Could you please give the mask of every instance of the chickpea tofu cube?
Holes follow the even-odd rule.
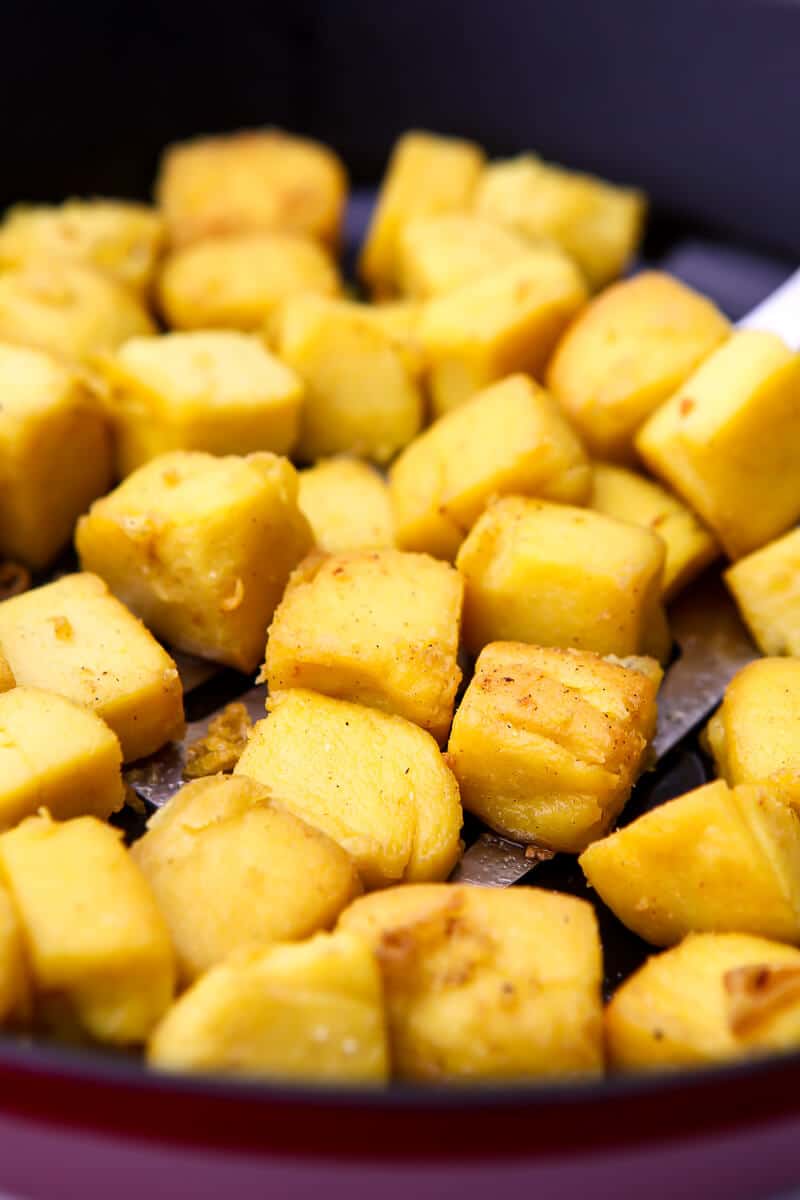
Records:
[[[401,292],[414,298],[427,299],[476,280],[497,269],[511,265],[532,248],[531,240],[491,221],[465,212],[440,216],[424,217],[411,221],[401,229],[398,241],[398,279]]]
[[[765,655],[791,655],[800,658],[800,530],[794,530],[741,559],[726,571],[725,581],[755,642]]]
[[[610,517],[640,525],[657,533],[665,543],[666,551],[663,579],[663,598],[668,603],[707,566],[717,558],[720,552],[717,542],[688,506],[667,489],[633,470],[607,463],[594,463],[592,471],[592,489],[589,505],[593,510]]]
[[[347,177],[342,162],[329,148],[313,140],[296,137],[273,127],[225,135],[199,138],[169,146],[164,154],[155,188],[157,200],[165,219],[172,245],[179,246],[213,236],[251,232],[280,231],[306,235],[334,247],[338,242],[347,189]]]
[[[274,802],[268,790],[249,778],[218,775],[191,782],[149,819],[146,834],[134,844],[131,853],[148,882],[166,920],[176,951],[180,978],[189,982],[236,950],[249,944],[301,939],[334,924],[339,913],[361,890],[355,867],[348,855],[324,834]]]
[[[283,808],[327,834],[350,854],[366,887],[380,887],[403,881],[445,880],[459,858],[462,816],[458,787],[431,735],[402,718],[298,688],[281,694],[270,702],[270,716],[256,725],[234,774],[258,780]]]
[[[392,512],[387,483],[371,466],[360,461],[343,457],[323,460],[312,467],[299,472],[299,505],[311,525],[315,543],[320,551],[333,554],[357,550],[383,549],[393,546],[395,541]]]
[[[677,946],[651,958],[617,990],[606,1010],[606,1033],[610,1067],[625,1071],[633,1071],[696,1066],[800,1048],[800,950],[765,938],[735,933],[706,933],[690,935]]]
[[[517,643],[492,643],[480,653],[473,678],[456,713],[446,756],[458,781],[464,806],[502,835],[526,843],[533,842],[558,851],[577,853],[606,832],[622,809],[641,770],[656,726],[656,695],[662,671],[654,659],[630,659],[614,663],[589,652],[544,648]]]
[[[310,555],[294,572],[270,627],[264,672],[271,695],[294,688],[303,688],[400,715],[429,731],[440,743],[446,738],[452,718],[454,700],[461,673],[457,661],[463,590],[461,578],[452,567],[425,556],[390,549],[325,557]]]
[[[464,636],[468,649],[476,654],[491,641],[519,641],[541,646],[572,647],[605,655],[650,655],[664,662],[672,646],[661,601],[665,545],[656,533],[591,511],[511,495],[489,504],[458,551],[457,566],[465,582]]]
[[[594,289],[601,288],[620,275],[637,250],[644,221],[646,202],[641,191],[613,185],[600,179],[543,162],[532,153],[491,163],[484,171],[475,195],[475,211],[483,217],[498,222],[529,236],[551,238],[576,260]]]
[[[518,374],[486,388],[460,407],[442,416],[403,451],[390,470],[390,489],[399,547],[410,550],[424,551],[443,558],[454,558],[462,541],[491,498],[510,493],[538,496],[557,501],[580,503],[588,498],[592,473],[585,452],[554,401],[528,377]]]
[[[32,1006],[30,971],[27,961],[22,929],[9,892],[5,884],[0,883],[0,1023],[4,1026],[25,1025],[30,1021]]]
[[[715,533],[729,557],[736,559],[753,551],[785,532],[800,516],[800,374],[800,358],[776,335],[754,330],[739,331],[713,353],[685,383],[640,429],[635,445],[649,468],[677,491]]]
[[[307,291],[333,296],[342,289],[339,274],[331,258],[321,246],[313,240],[293,234],[273,233],[244,233],[203,239],[176,251],[164,263],[158,282],[158,294],[161,309],[170,325],[177,330],[230,329],[257,332],[283,299],[291,295]]]
[[[800,944],[800,816],[771,789],[745,785],[732,789],[720,779],[663,804],[585,850],[579,861],[591,886],[626,926],[652,944],[668,947],[692,932],[742,932]]]
[[[152,1035],[148,1048],[148,1062],[156,1069],[329,1082],[384,1084],[388,1077],[388,1050],[380,971],[367,942],[347,932],[320,934],[305,942],[242,950],[208,972],[180,997]]]
[[[360,258],[359,272],[364,282],[380,298],[397,292],[400,283],[399,240],[405,225],[415,218],[431,217],[468,211],[484,162],[484,153],[475,143],[413,131],[401,137],[394,146]]]
[[[296,456],[307,462],[337,454],[354,454],[384,464],[412,439],[421,428],[424,406],[417,378],[416,364],[391,332],[383,328],[358,305],[305,294],[289,300],[272,326],[275,353],[302,378],[306,391]]]
[[[118,473],[124,476],[156,456],[174,450],[199,450],[220,455],[268,450],[278,454],[288,454],[298,435],[304,388],[298,375],[268,352],[257,336],[231,331],[211,331],[132,339],[101,364],[109,389],[108,406],[116,429]]]
[[[18,683],[61,695],[97,713],[118,736],[125,762],[151,754],[171,738],[181,738],[184,728],[181,680],[174,662],[144,626],[110,592],[105,582],[93,574],[71,574],[0,603],[0,647],[11,665]]]
[[[568,258],[547,247],[530,250],[516,262],[425,303],[419,322],[419,337],[428,369],[434,415],[440,415],[469,399],[478,389],[517,371],[539,376],[557,339],[588,297],[579,271]]]
[[[261,657],[267,628],[292,569],[311,546],[311,531],[297,504],[297,476],[289,461],[266,452],[243,457],[217,457],[199,452],[176,452],[158,457],[137,470],[109,495],[96,502],[78,525],[76,544],[84,569],[96,573],[154,633],[175,648],[227,664],[247,673],[255,669]]]
[[[45,805],[58,819],[89,814],[105,818],[124,804],[124,789],[120,773],[121,753],[118,739],[102,719],[92,712],[60,696],[28,687],[18,686],[0,695],[0,830],[7,830]]]
[[[547,384],[595,456],[624,461],[633,457],[633,436],[643,423],[730,334],[730,323],[709,300],[665,273],[649,271],[617,283],[592,300],[561,339],[548,366]]]
[[[76,521],[94,499],[110,488],[113,470],[111,432],[100,403],[78,370],[71,368],[42,351],[0,342],[0,553],[38,570],[48,565],[70,541]]]
[[[402,1080],[436,1084],[449,1081],[461,1083],[597,1075],[603,1071],[602,1006],[601,1002],[602,954],[594,912],[586,901],[534,888],[504,890],[441,884],[420,884],[379,891],[356,901],[340,918],[338,928],[369,939],[382,969],[395,1074]]]
[[[62,1034],[88,1036],[100,1042],[125,1045],[143,1042],[171,1003],[175,980],[174,958],[167,929],[146,882],[123,845],[121,832],[94,818],[82,817],[59,824],[46,813],[30,818],[0,838],[0,867],[18,913],[34,985],[39,1019]]]

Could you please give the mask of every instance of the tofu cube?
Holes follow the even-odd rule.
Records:
[[[620,275],[637,250],[643,227],[646,205],[644,193],[630,188],[616,186],[595,177],[546,163],[531,153],[489,164],[483,173],[475,194],[475,211],[484,217],[501,223],[529,236],[551,238],[560,244],[577,262],[594,289],[601,288]]]
[[[633,436],[644,422],[731,333],[730,323],[709,300],[664,272],[648,271],[614,284],[591,301],[561,339],[547,368],[547,384],[592,451],[598,457],[624,461],[634,457]]]
[[[741,330],[715,351],[667,402],[640,428],[635,446],[650,469],[676,490],[715,533],[729,557],[736,559],[751,552],[788,530],[800,516],[800,474],[796,469],[800,456],[800,355],[793,353],[779,337],[762,331]]]
[[[218,458],[201,452],[175,452],[147,462],[107,496],[96,502],[77,527],[76,544],[83,568],[101,576],[117,596],[158,636],[177,649],[227,664],[245,672],[253,671],[261,658],[267,628],[293,567],[311,547],[311,531],[297,504],[297,476],[289,461],[268,453]]]
[[[296,688],[270,700],[268,718],[256,724],[234,774],[258,780],[281,807],[324,832],[350,854],[366,887],[373,888],[403,881],[445,880],[460,856],[461,809],[458,786],[432,736],[401,717]]]
[[[594,911],[586,901],[534,888],[498,889],[440,884],[419,884],[384,890],[359,899],[342,914],[337,927],[369,939],[382,969],[395,1074],[400,1080],[436,1084],[453,1081],[463,1083],[601,1075],[604,1060],[601,999],[602,955]]]
[[[243,233],[234,235],[210,237],[176,250],[165,261],[158,280],[159,305],[170,326],[178,330],[229,329],[257,332],[282,300],[291,295],[306,291],[335,296],[342,285],[336,266],[324,248],[309,238],[287,233]]]
[[[609,661],[587,651],[548,649],[519,643],[488,644],[479,656],[473,678],[456,713],[446,757],[457,779],[464,806],[500,834],[519,842],[538,844],[557,851],[577,853],[606,833],[623,808],[642,769],[656,726],[656,696],[662,672],[653,659]]]
[[[421,551],[452,560],[465,537],[491,498],[514,493],[579,504],[587,499],[591,485],[591,472],[586,452],[550,396],[525,375],[515,375],[484,389],[458,408],[442,416],[403,451],[390,469],[390,488],[398,545],[404,549]]]
[[[146,878],[167,923],[176,952],[180,979],[190,982],[237,949],[252,943],[299,940],[334,924],[339,913],[361,890],[355,867],[348,855],[331,839],[273,801],[268,789],[248,778],[219,775],[193,781],[149,819],[146,833],[132,846],[131,855]]]
[[[421,299],[427,299],[476,280],[495,270],[511,265],[531,249],[532,240],[489,220],[466,212],[414,219],[401,228],[398,241],[398,289],[406,295]]]
[[[278,454],[287,454],[297,440],[304,387],[298,375],[271,355],[257,336],[230,331],[165,334],[157,337],[132,339],[100,364],[108,387],[108,408],[115,426],[118,473],[123,477],[156,456],[175,450],[199,450],[220,455],[268,450]]]
[[[338,242],[347,189],[347,176],[343,165],[334,152],[319,142],[291,135],[274,127],[189,140],[168,147],[163,156],[155,189],[157,201],[165,219],[171,243],[177,247],[212,236],[250,232],[281,231],[307,235],[335,248]]]
[[[10,663],[18,683],[58,694],[96,712],[109,726],[120,740],[124,761],[131,761],[153,753],[172,738],[179,739],[184,731],[182,688],[175,662],[136,617],[110,592],[105,582],[95,575],[83,573],[68,575],[0,603],[0,648]]]
[[[750,1057],[769,1051],[786,1051],[800,1047],[800,950],[775,941],[736,933],[707,933],[688,936],[681,944],[651,958],[619,987],[606,1009],[606,1032],[610,1066],[622,1072],[698,1066]]]
[[[361,461],[342,457],[323,460],[312,467],[299,472],[299,506],[310,523],[316,545],[321,552],[333,554],[357,550],[383,549],[393,546],[395,541],[392,511],[387,483],[371,466]]]
[[[800,944],[800,816],[771,789],[750,785],[731,789],[720,779],[659,806],[584,851],[579,861],[589,882],[624,925],[653,945],[671,946],[691,932],[742,932]]]
[[[662,662],[669,656],[671,642],[661,599],[665,543],[651,531],[588,510],[510,495],[492,502],[473,527],[458,553],[457,564],[465,583],[464,635],[466,646],[475,655],[491,641],[519,641],[541,646],[573,647],[606,655],[651,655]]]
[[[381,1084],[387,1082],[389,1066],[380,973],[369,946],[356,936],[345,933],[318,934],[307,942],[250,949],[215,967],[179,998],[152,1035],[148,1048],[149,1066],[164,1070],[312,1081],[316,1083]]]
[[[120,772],[121,753],[118,739],[101,718],[65,698],[29,687],[19,686],[0,695],[0,830],[6,830],[45,806],[59,819],[91,814],[105,819],[124,804],[124,788]]]
[[[411,131],[399,138],[393,149],[360,257],[359,274],[366,285],[380,298],[394,294],[400,287],[399,241],[404,226],[413,219],[468,211],[484,162],[484,153],[475,143],[453,138],[446,138],[423,132]]]
[[[98,398],[89,388],[81,373],[41,351],[0,342],[0,553],[38,570],[48,565],[71,540],[75,523],[91,502],[110,487],[113,476],[111,430]]]
[[[294,572],[270,627],[264,672],[271,695],[293,688],[304,688],[397,714],[428,730],[440,743],[446,738],[452,718],[454,699],[461,674],[457,662],[463,590],[461,578],[452,567],[425,556],[389,550],[325,556],[310,555]]]
[[[124,1046],[143,1042],[171,1003],[175,981],[174,959],[167,928],[147,884],[122,843],[122,832],[90,816],[59,823],[43,812],[0,837],[0,866],[21,924],[36,996],[37,1018],[56,1032]]]
[[[794,530],[741,559],[725,572],[725,581],[754,640],[764,655],[783,655],[800,656],[800,530]]]
[[[380,326],[363,306],[332,300],[311,294],[290,298],[272,326],[274,348],[279,357],[301,377],[306,388],[296,455],[305,462],[337,454],[354,454],[384,464],[414,437],[422,425],[423,407],[416,362],[398,343],[398,337]]]
[[[592,488],[589,505],[593,510],[610,517],[640,525],[657,533],[665,543],[666,553],[663,578],[663,598],[668,603],[720,554],[720,549],[715,539],[690,508],[666,488],[633,470],[607,463],[594,463],[592,473]]]
[[[30,971],[27,962],[22,929],[9,892],[5,884],[0,883],[0,1022],[3,1026],[26,1025],[30,1021],[32,1008]]]
[[[578,270],[569,259],[547,248],[531,249],[512,264],[428,301],[421,310],[419,337],[427,366],[434,415],[441,415],[470,398],[478,390],[507,375],[520,372],[539,376],[560,334],[586,301],[587,290]]]

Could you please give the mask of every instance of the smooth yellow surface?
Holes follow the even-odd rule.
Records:
[[[389,479],[398,545],[405,549],[424,551],[443,558],[454,558],[462,541],[491,498],[514,493],[579,504],[588,498],[592,474],[584,448],[549,395],[525,375],[515,375],[489,387],[435,422],[403,451],[391,468]]]
[[[272,127],[191,140],[169,146],[163,156],[155,189],[157,201],[166,221],[171,242],[177,246],[212,236],[253,231],[282,231],[308,235],[336,247],[348,188],[345,168],[333,151],[316,141],[294,136]]]
[[[592,511],[520,497],[506,497],[489,504],[458,551],[457,566],[465,581],[464,639],[473,654],[491,641],[522,641],[538,645],[572,647],[621,656],[649,654],[663,661],[669,654],[670,639],[661,602],[664,544],[655,533]]]
[[[97,502],[78,525],[76,544],[83,568],[103,577],[111,589],[156,634],[173,647],[234,666],[249,673],[261,659],[266,631],[292,569],[311,545],[311,531],[297,504],[297,475],[289,461],[269,453],[219,458],[199,452],[175,452],[153,460],[132,474],[110,494]]]
[[[217,775],[191,782],[149,819],[146,833],[133,845],[131,854],[149,883],[167,923],[175,947],[181,979],[192,980],[236,949],[249,944],[301,939],[333,924],[338,914],[361,889],[353,862],[332,840],[273,801],[270,791],[248,778]]]
[[[786,531],[800,516],[800,354],[793,353],[779,337],[762,331],[740,330],[715,351],[639,431],[635,445],[648,467],[676,490],[715,533],[729,557],[735,559],[748,554]]]
[[[456,662],[463,595],[462,579],[452,567],[428,557],[390,549],[326,557],[311,555],[294,572],[270,627],[264,672],[271,695],[298,686],[403,716],[432,733],[441,742],[448,734],[460,672]]]
[[[45,805],[58,819],[90,814],[105,818],[121,807],[124,801],[124,789],[120,773],[121,753],[118,739],[101,719],[90,711],[60,696],[29,687],[18,686],[0,695],[0,830],[7,829]]]
[[[336,1083],[385,1083],[388,1076],[388,1051],[380,976],[374,957],[364,941],[346,932],[319,935],[301,944],[275,946],[234,954],[228,961],[212,969],[178,1000],[152,1035],[147,1052],[150,1065],[163,1070],[195,1071]]]
[[[467,212],[415,219],[403,226],[398,239],[397,264],[397,280],[400,292],[415,298],[426,299],[474,281],[497,269],[510,265],[532,248],[532,240],[493,222]],[[554,255],[561,252],[554,246]]]
[[[125,762],[156,752],[167,740],[181,738],[184,728],[181,682],[174,661],[136,617],[110,592],[104,581],[88,572],[66,576],[0,603],[0,647],[12,668],[17,682],[61,695],[98,713],[119,738]]]
[[[20,921],[35,988],[40,1019],[58,1031],[79,1031],[99,1041],[122,1045],[143,1042],[171,1002],[175,979],[174,957],[167,929],[145,880],[122,843],[122,833],[90,816],[57,823],[46,813],[29,819],[0,838],[0,870],[11,892]]]
[[[473,678],[456,713],[446,756],[457,778],[465,808],[500,833],[518,842],[535,842],[555,850],[577,853],[606,832],[622,809],[641,770],[656,724],[656,695],[662,672],[653,659],[628,659],[625,666],[584,651],[551,649],[517,643],[495,642],[480,653]]]
[[[32,1002],[30,972],[26,959],[22,929],[9,892],[4,884],[0,882],[0,1022],[4,1025],[24,1025],[30,1021]]]
[[[800,944],[800,816],[770,789],[750,785],[731,789],[720,779],[659,806],[617,832],[587,848],[579,860],[590,884],[624,924],[652,944],[668,946],[692,932],[743,932]]]
[[[71,539],[76,519],[96,497],[108,490],[112,481],[112,453],[111,430],[100,403],[79,372],[42,351],[0,341],[0,554],[39,569],[47,566]]]
[[[647,271],[613,285],[591,301],[561,339],[548,366],[547,383],[595,456],[624,461],[633,456],[633,436],[644,421],[677,389],[704,358],[730,335],[730,323],[710,301],[666,273]]]
[[[337,553],[355,550],[381,549],[393,546],[395,541],[392,511],[386,482],[371,466],[358,460],[341,457],[322,460],[314,466],[299,472],[299,506],[311,525],[315,543],[319,550],[326,553]]]
[[[756,643],[763,653],[769,655],[789,654],[800,657],[800,530],[794,530],[741,559],[725,572],[724,578]]]
[[[258,780],[284,808],[331,836],[352,857],[367,888],[407,881],[445,880],[460,856],[459,836],[462,818],[458,787],[431,735],[405,719],[310,691],[293,689],[270,701],[268,718],[257,723],[234,774]]]
[[[500,890],[467,886],[419,884],[377,892],[356,901],[340,918],[338,928],[369,938],[382,968],[395,1075],[403,1080],[462,1083],[595,1075],[603,1071],[602,1007],[600,993],[602,954],[594,912],[585,901],[535,888]]]

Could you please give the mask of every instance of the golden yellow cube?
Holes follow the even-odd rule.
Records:
[[[169,324],[175,329],[192,330],[227,328],[257,332],[280,302],[288,296],[305,291],[334,295],[340,291],[341,283],[337,269],[331,258],[317,242],[294,234],[278,233],[244,233],[206,238],[175,251],[164,263],[157,283],[160,307]]]
[[[165,241],[164,219],[153,209],[141,204],[105,199],[78,200],[73,198],[58,206],[15,206],[0,225],[0,269],[19,266],[32,259],[66,259],[90,265],[110,275],[139,295],[147,297]]]
[[[359,273],[364,281],[378,297],[392,295],[399,287],[399,239],[405,225],[413,219],[462,212],[469,208],[484,162],[484,152],[474,143],[458,139],[446,138],[423,132],[412,131],[403,135],[394,146],[360,258]]]
[[[148,1048],[148,1062],[157,1069],[312,1081],[316,1083],[382,1084],[388,1079],[389,1061],[380,973],[371,950],[363,940],[346,932],[317,935],[306,942],[241,951],[210,971],[178,1000],[152,1035]]]
[[[124,476],[158,455],[175,450],[200,450],[216,454],[245,454],[266,449],[278,454],[288,453],[297,439],[304,388],[298,374],[272,356],[257,336],[232,331],[169,334],[157,337],[132,339],[100,364],[109,387],[108,408],[116,430],[118,473]]]
[[[589,882],[626,927],[654,945],[669,946],[691,932],[743,932],[800,944],[800,816],[772,790],[756,786],[742,786],[732,789],[720,779],[663,804],[585,850],[579,861]]]
[[[414,437],[423,422],[423,400],[417,380],[418,371],[414,360],[398,342],[398,337],[382,327],[359,305],[327,299],[313,294],[294,297],[286,302],[272,326],[274,348],[279,357],[299,374],[306,387],[297,454],[305,462],[336,454],[355,454],[384,464]]]
[[[26,1025],[30,1019],[32,1006],[30,972],[26,957],[22,929],[9,892],[6,886],[0,882],[0,1022],[4,1025]]]
[[[532,248],[531,240],[491,221],[469,213],[457,213],[412,220],[401,229],[398,241],[397,282],[402,293],[421,299],[427,299],[476,280],[495,270],[511,265]]]
[[[395,1072],[399,1079],[427,1083],[456,1082],[461,1083],[597,1075],[603,1072],[602,1004],[600,994],[602,954],[594,910],[583,900],[534,888],[501,890],[440,884],[420,884],[378,891],[357,901],[341,915],[338,928],[368,938],[381,964]]]
[[[689,507],[663,486],[630,469],[606,463],[594,463],[592,471],[592,488],[589,505],[594,510],[610,517],[640,525],[657,533],[665,543],[666,553],[663,578],[663,594],[665,602],[669,602],[707,566],[718,557],[720,550],[715,539]]]
[[[619,988],[606,1009],[606,1033],[610,1066],[622,1072],[696,1066],[800,1048],[800,950],[775,941],[736,933],[707,933],[688,936],[681,944],[652,958]]]
[[[7,830],[45,805],[58,819],[90,814],[105,818],[124,804],[124,789],[120,772],[121,753],[118,739],[102,719],[90,711],[60,696],[29,687],[18,686],[0,696],[0,830]]]
[[[112,277],[92,267],[65,259],[33,259],[17,268],[0,271],[0,340],[42,349],[69,361],[90,360],[95,354],[112,350],[129,338],[154,334],[155,326],[140,300],[130,289]]]
[[[384,479],[369,465],[361,461],[342,457],[322,460],[313,467],[299,472],[299,506],[310,523],[317,548],[324,553],[337,553],[358,550],[383,549],[395,544],[393,519],[388,487]]]
[[[491,498],[513,493],[578,504],[587,499],[591,484],[591,471],[585,451],[552,398],[529,378],[518,374],[486,388],[458,408],[442,416],[403,451],[390,470],[390,489],[398,545],[404,549],[424,551],[443,558],[454,558],[461,543]]]
[[[158,203],[165,218],[171,242],[178,246],[211,236],[260,231],[282,231],[308,235],[334,247],[338,242],[347,189],[347,177],[342,162],[331,149],[315,141],[294,136],[273,127],[195,139],[169,146],[163,156],[155,190]]]
[[[400,715],[430,731],[440,742],[448,735],[455,695],[461,673],[456,663],[464,588],[460,576],[452,567],[425,556],[390,549],[323,557],[311,554],[294,572],[270,627],[264,672],[271,695],[293,688],[305,688]]]
[[[464,637],[468,649],[476,654],[491,641],[519,641],[544,646],[570,647],[620,656],[646,654],[664,661],[672,645],[661,601],[665,544],[651,531],[588,510],[510,495],[489,504],[458,551],[457,566],[465,581]]]
[[[587,299],[586,288],[578,270],[569,259],[547,248],[531,249],[516,262],[427,302],[421,312],[418,334],[427,366],[434,413],[438,416],[464,402],[478,390],[507,375],[517,372],[540,374],[558,337]]]
[[[218,775],[191,782],[150,818],[145,835],[133,845],[131,854],[148,881],[169,928],[183,981],[194,979],[236,949],[249,944],[301,939],[333,924],[339,913],[361,889],[355,866],[346,853],[327,836],[273,801],[268,789],[248,778]]]
[[[105,582],[93,574],[71,574],[0,603],[0,648],[11,665],[18,683],[61,695],[97,713],[119,738],[125,762],[151,754],[171,738],[180,738],[184,731],[182,687],[175,663],[150,633],[109,590]]]
[[[167,929],[146,882],[123,845],[121,832],[90,816],[57,823],[46,813],[31,818],[0,838],[0,866],[20,920],[35,990],[39,1018],[60,1032],[87,1034],[98,1041],[124,1045],[143,1042],[171,1003],[175,981],[174,957]]]
[[[650,469],[673,487],[716,534],[727,554],[734,559],[749,553],[786,531],[800,516],[800,375],[800,355],[792,352],[778,336],[760,331],[743,329],[724,342],[640,430],[635,445]]]
[[[462,819],[458,787],[431,735],[403,718],[302,689],[292,689],[269,701],[270,717],[256,724],[234,774],[258,780],[282,807],[322,831],[344,848],[353,860],[366,887],[381,887],[402,881],[425,881],[446,879],[462,852],[459,837]]]
[[[502,835],[523,843],[536,843],[557,851],[577,853],[606,833],[621,811],[642,768],[656,725],[656,696],[662,671],[654,659],[607,660],[589,652],[498,642],[486,646],[478,658],[475,673],[454,718],[446,757],[457,779],[464,807]]]
[[[70,541],[76,521],[94,499],[110,488],[113,476],[111,429],[100,403],[78,370],[71,368],[42,351],[0,342],[0,553],[37,569],[47,566]]]
[[[709,300],[664,272],[648,271],[613,285],[591,301],[561,339],[548,366],[547,384],[596,456],[625,461],[633,456],[633,436],[643,423],[730,334],[730,323]]]
[[[751,634],[762,652],[767,655],[787,654],[800,657],[800,530],[795,530],[741,559],[727,570],[724,577]]]
[[[16,686],[16,681],[10,666],[2,651],[0,649],[0,693],[10,690]]]
[[[251,672],[261,659],[267,627],[292,569],[311,546],[311,531],[297,504],[297,474],[287,460],[266,452],[243,457],[215,457],[203,452],[177,452],[159,457],[139,468],[109,495],[96,502],[77,527],[76,544],[83,568],[102,576],[114,593],[158,636],[176,648]]]
[[[646,207],[644,194],[634,189],[616,186],[598,178],[543,162],[533,154],[524,154],[512,159],[491,163],[484,171],[475,195],[475,209],[479,214],[530,236],[550,238],[559,243],[577,262],[594,288],[600,288],[620,275],[637,250],[641,236]]]

